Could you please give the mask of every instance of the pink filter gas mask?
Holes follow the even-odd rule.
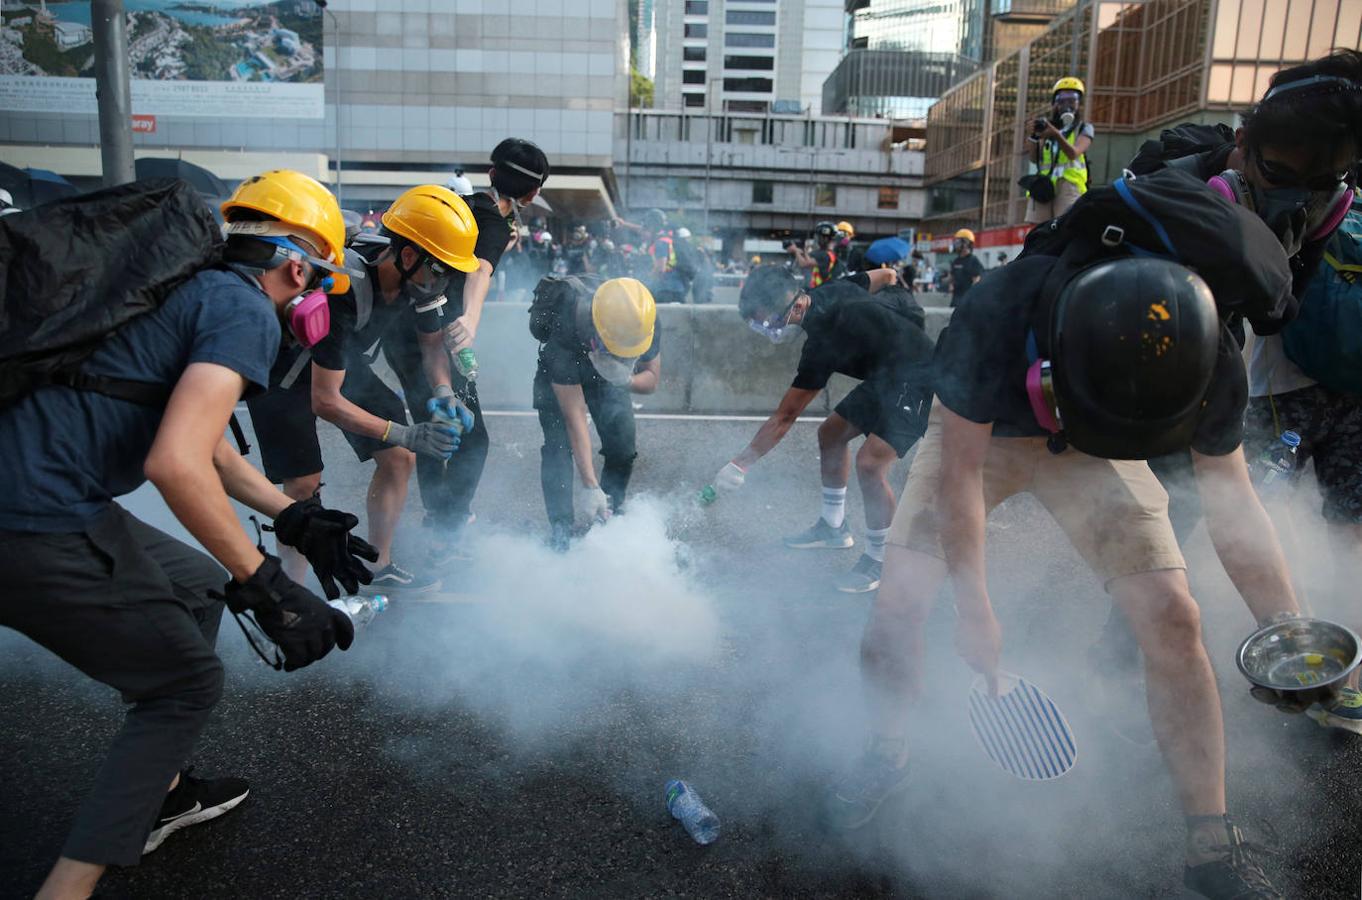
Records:
[[[289,330],[302,347],[311,348],[328,335],[330,327],[330,315],[327,295],[322,289],[316,289],[306,294],[300,295],[288,304],[285,310]]]

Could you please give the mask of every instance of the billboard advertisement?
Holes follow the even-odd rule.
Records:
[[[322,45],[322,13],[310,0],[126,0],[133,112],[145,116],[320,118],[324,116]],[[0,110],[22,112],[96,113],[93,37],[90,0],[0,0]]]

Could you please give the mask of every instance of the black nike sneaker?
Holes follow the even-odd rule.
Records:
[[[1184,871],[1184,885],[1191,891],[1210,900],[1285,900],[1285,894],[1276,887],[1263,865],[1263,858],[1273,852],[1259,845],[1247,842],[1239,828],[1227,822],[1230,841],[1225,845],[1223,858],[1195,866],[1187,865]]]
[[[179,830],[219,817],[239,805],[249,794],[249,785],[239,778],[199,779],[191,776],[192,766],[181,773],[178,785],[167,795],[155,826],[148,836],[143,851],[144,855],[156,850],[168,836]]]

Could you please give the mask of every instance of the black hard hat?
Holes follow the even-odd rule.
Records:
[[[814,230],[815,234],[820,237],[830,237],[834,236],[837,230],[836,225],[830,221],[821,221],[816,224]]]
[[[1053,305],[1050,320],[1051,366],[1055,398],[1066,440],[1079,451],[1107,459],[1148,459],[1189,447],[1216,363],[1221,329],[1211,289],[1196,273],[1174,262],[1151,258],[1125,258],[1103,262],[1081,271],[1066,284]]]
[[[802,280],[784,265],[768,264],[752,268],[744,283],[739,297],[739,313],[745,319],[764,318],[770,314],[778,313],[787,308],[802,287]]]
[[[646,211],[642,218],[642,224],[645,229],[651,231],[660,231],[667,227],[667,218],[665,213],[661,209],[653,208]]]
[[[530,141],[518,138],[507,138],[499,143],[492,151],[491,162],[494,172],[491,182],[498,193],[511,198],[520,198],[541,187],[546,181],[550,172],[547,157],[537,145]]]

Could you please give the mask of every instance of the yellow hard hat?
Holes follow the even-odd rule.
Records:
[[[960,228],[954,235],[954,239],[963,239],[967,240],[972,244],[976,242],[976,238],[974,233],[972,230],[965,228]]]
[[[1079,78],[1072,76],[1066,76],[1057,80],[1052,90],[1052,95],[1065,90],[1070,90],[1075,91],[1086,97],[1086,90],[1084,84]]]
[[[479,228],[467,203],[448,188],[431,184],[411,188],[398,197],[380,219],[388,231],[412,242],[441,262],[463,272],[475,271],[479,264],[474,252]]]
[[[845,233],[849,236],[854,237],[855,233],[853,226],[848,221],[841,221],[836,224],[837,230]]]
[[[754,265],[761,263],[761,258],[759,255],[755,255],[750,258],[750,263]]]
[[[344,263],[345,225],[337,200],[329,190],[310,176],[296,171],[281,169],[271,170],[244,180],[220,207],[223,217],[230,223],[238,210],[249,210],[268,215],[288,228],[302,232],[298,235],[314,244],[320,258],[339,266]],[[349,288],[349,276],[336,272],[331,293],[342,293]]]
[[[656,318],[656,305],[653,297],[645,285],[634,278],[616,278],[603,282],[593,295],[591,307],[592,322],[607,350],[616,357],[629,358],[641,356],[652,344]]]

